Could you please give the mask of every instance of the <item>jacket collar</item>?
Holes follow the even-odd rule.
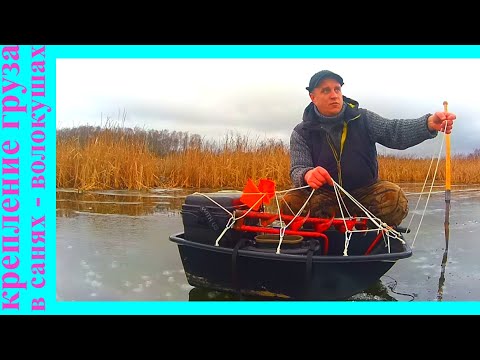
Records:
[[[341,111],[338,115],[331,117],[324,116],[319,113],[317,108],[312,102],[305,108],[302,119],[306,128],[312,130],[325,130],[333,128],[331,127],[343,126],[343,122],[348,122],[354,119],[358,118],[359,113],[359,103],[356,101],[343,95],[344,105]]]

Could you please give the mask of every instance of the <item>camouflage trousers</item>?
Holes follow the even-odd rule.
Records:
[[[379,181],[369,186],[354,190],[349,192],[356,200],[384,222],[391,226],[398,226],[406,216],[408,212],[408,201],[402,189],[396,184],[386,181]],[[336,196],[334,192],[323,188],[318,188],[313,194],[301,215],[304,216],[310,211],[310,216],[323,218],[332,216],[333,215],[340,218],[341,214]],[[303,205],[310,194],[311,189],[299,189],[286,193],[281,204],[281,209],[282,213],[290,215],[297,213]],[[349,199],[345,194],[341,193],[346,207],[350,215],[355,216],[365,216],[364,212]],[[343,206],[344,216],[348,216]]]

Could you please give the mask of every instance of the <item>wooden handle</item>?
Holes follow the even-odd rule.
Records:
[[[450,151],[450,138],[449,134],[445,134],[446,138],[445,139],[446,145],[446,149],[445,176],[445,187],[447,191],[451,190],[451,172]],[[448,112],[448,102],[444,100],[443,104],[444,108],[444,112]]]

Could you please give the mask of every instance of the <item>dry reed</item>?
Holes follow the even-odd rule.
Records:
[[[57,160],[56,164],[57,176],[57,187],[66,188],[74,188],[83,190],[100,189],[147,189],[158,184],[158,157],[149,150],[142,136],[134,133],[127,133],[118,128],[105,129],[105,130],[86,140],[82,145],[79,137],[57,138]]]
[[[268,178],[275,181],[278,189],[287,189],[292,187],[289,172],[290,161],[288,147],[281,141],[270,139],[262,141],[252,140],[245,136],[227,134],[221,143],[206,141],[198,136],[180,132],[134,130],[111,126],[107,128],[80,128],[57,132],[57,187],[85,190],[98,189],[134,189],[139,190],[157,187],[207,188],[214,189],[228,188],[241,190],[249,178],[255,181],[261,178]],[[407,182],[424,182],[430,164],[430,159],[412,158],[402,158],[391,156],[379,156],[380,178],[398,183]],[[480,150],[476,150],[473,154],[466,156],[452,156],[452,183],[461,184],[480,184]],[[436,179],[441,182],[445,179],[444,160],[439,165]],[[436,163],[434,163],[430,175],[431,179]]]
[[[402,158],[391,156],[381,156],[379,159],[379,178],[398,183],[419,183],[424,182],[427,177],[431,182],[437,166],[437,159],[432,160],[419,158]],[[451,159],[451,182],[454,184],[480,184],[480,155],[476,150],[474,154],[468,155],[454,155]],[[435,177],[435,181],[439,183],[444,183],[445,179],[445,159],[440,159]]]

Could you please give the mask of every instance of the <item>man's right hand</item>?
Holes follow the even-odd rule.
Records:
[[[332,186],[333,186],[333,181],[330,175],[327,170],[322,167],[319,166],[315,168],[310,170],[305,174],[304,178],[308,185],[313,188],[316,189],[322,186],[327,183]]]

